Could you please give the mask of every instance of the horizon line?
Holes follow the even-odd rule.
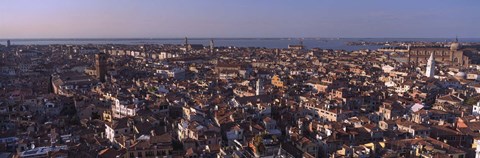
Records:
[[[189,37],[187,36],[188,39],[451,39],[455,40],[456,37]],[[127,40],[136,39],[173,39],[177,40],[178,39],[183,39],[186,37],[51,37],[53,38],[45,37],[36,37],[32,38],[0,38],[0,40],[78,40],[91,40],[114,39]],[[480,37],[458,37],[458,39],[480,39]]]

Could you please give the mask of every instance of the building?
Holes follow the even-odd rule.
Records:
[[[180,68],[174,67],[176,68],[161,68],[157,69],[155,75],[161,76],[167,78],[173,78],[179,80],[181,80],[185,79],[186,72],[185,69],[181,68]]]
[[[302,45],[288,45],[288,49],[299,50],[305,49],[304,48],[304,46]]]
[[[175,55],[171,53],[165,52],[161,52],[160,55],[159,53],[157,58],[162,60],[165,59],[171,58],[175,57]]]
[[[408,61],[411,63],[420,64],[418,63],[423,63],[427,62],[429,54],[433,54],[435,59],[436,60],[440,62],[449,62],[453,65],[459,66],[468,67],[470,63],[470,58],[463,53],[465,52],[461,49],[460,45],[457,40],[456,42],[451,43],[450,48],[448,47],[435,46],[427,47],[412,47],[408,49]]]
[[[434,77],[435,71],[435,65],[434,56],[432,52],[430,56],[430,57],[427,63],[426,72],[425,74],[426,76],[432,78],[430,77]]]
[[[255,85],[256,91],[256,95],[259,96],[257,95],[262,95],[263,94],[263,90],[262,83],[260,79],[258,79],[256,83],[256,87]]]
[[[116,118],[133,117],[137,115],[137,113],[140,109],[138,103],[138,102],[133,101],[133,103],[130,99],[132,98],[129,98],[117,96],[117,97],[113,99],[114,103],[111,108],[113,116],[111,117]],[[135,100],[139,100],[137,99],[132,99]]]
[[[277,87],[282,88],[284,87],[284,81],[283,83],[278,75],[274,75],[271,80],[271,84]]]
[[[106,62],[107,64],[107,57],[105,53],[100,53],[95,55],[95,62],[96,76],[100,82],[105,82],[105,78],[107,69]]]
[[[53,74],[51,77],[51,86],[53,93],[61,95],[69,96],[70,95],[74,92],[76,91],[85,92],[89,91],[97,81],[94,80],[88,76],[85,75],[81,73],[73,72],[64,72],[66,73],[57,74]]]
[[[64,150],[68,150],[68,148],[65,144],[65,146],[57,146],[41,147],[35,148],[31,150],[25,151],[20,154],[20,158],[44,158],[51,157],[52,153],[57,151]]]
[[[5,46],[10,47],[11,45],[11,44],[10,40],[7,40],[7,45]]]
[[[477,102],[477,104],[474,104],[472,110],[472,115],[476,116],[480,116],[480,102]]]
[[[105,123],[105,134],[107,139],[111,142],[116,142],[116,138],[118,138],[122,135],[128,135],[133,133],[133,124],[132,120],[131,120],[127,118],[121,118],[123,119],[112,120],[114,121]]]
[[[126,153],[126,157],[171,157],[173,149],[172,142],[172,138],[169,133],[164,133],[166,134],[159,135],[155,135],[147,136],[149,135],[144,135],[138,138],[132,145],[127,148]]]
[[[205,47],[201,44],[190,44],[188,43],[188,39],[189,38],[185,37],[184,42],[184,44],[182,48],[179,49],[186,51],[184,52],[188,52],[192,50],[199,50],[204,48]]]
[[[288,49],[297,50],[303,50],[305,48],[303,44],[303,39],[300,39],[299,44],[295,45],[296,44],[290,45],[288,45]]]

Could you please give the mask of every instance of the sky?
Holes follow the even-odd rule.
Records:
[[[388,37],[403,38],[452,38],[456,36],[463,38],[480,38],[480,0],[474,0],[77,0],[0,0],[0,39],[13,38],[181,38],[187,36],[191,38],[221,38],[302,37],[307,37],[377,38]]]

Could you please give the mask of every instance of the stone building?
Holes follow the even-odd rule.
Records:
[[[408,48],[408,62],[418,64],[426,64],[431,54],[433,54],[435,59],[437,62],[446,63],[450,63],[455,66],[457,66],[468,67],[470,63],[470,60],[468,56],[464,55],[464,52],[460,46],[460,44],[456,41],[451,44],[450,47],[433,46],[427,47],[414,47]]]

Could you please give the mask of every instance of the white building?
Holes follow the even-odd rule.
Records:
[[[165,77],[169,77],[180,80],[183,80],[185,77],[186,72],[185,69],[181,68],[174,68],[170,69],[166,68],[168,69],[157,69],[155,75],[157,75]]]
[[[472,110],[472,115],[476,116],[480,116],[480,102],[477,102],[477,104],[474,104]]]
[[[480,75],[472,73],[468,73],[470,74],[467,74],[466,78],[470,80],[480,80]]]
[[[160,60],[165,59],[176,57],[175,56],[175,55],[171,53],[166,52],[162,52],[158,55],[158,59],[162,59]]]
[[[113,118],[121,118],[131,116],[136,116],[136,114],[140,109],[137,105],[139,104],[135,103],[131,103],[130,101],[126,100],[121,100],[117,98],[113,98],[114,102],[114,103],[112,106]]]
[[[64,146],[55,146],[41,147],[35,148],[31,150],[25,151],[20,154],[20,158],[41,158],[45,157],[45,158],[49,157],[49,152],[51,152],[63,150],[68,150],[68,148],[65,144]]]
[[[127,135],[132,133],[133,131],[132,124],[128,118],[124,118],[116,120],[115,121],[114,119],[112,123],[106,123],[105,126],[105,132],[107,139],[111,142],[115,142],[115,138],[117,138],[122,135]]]

